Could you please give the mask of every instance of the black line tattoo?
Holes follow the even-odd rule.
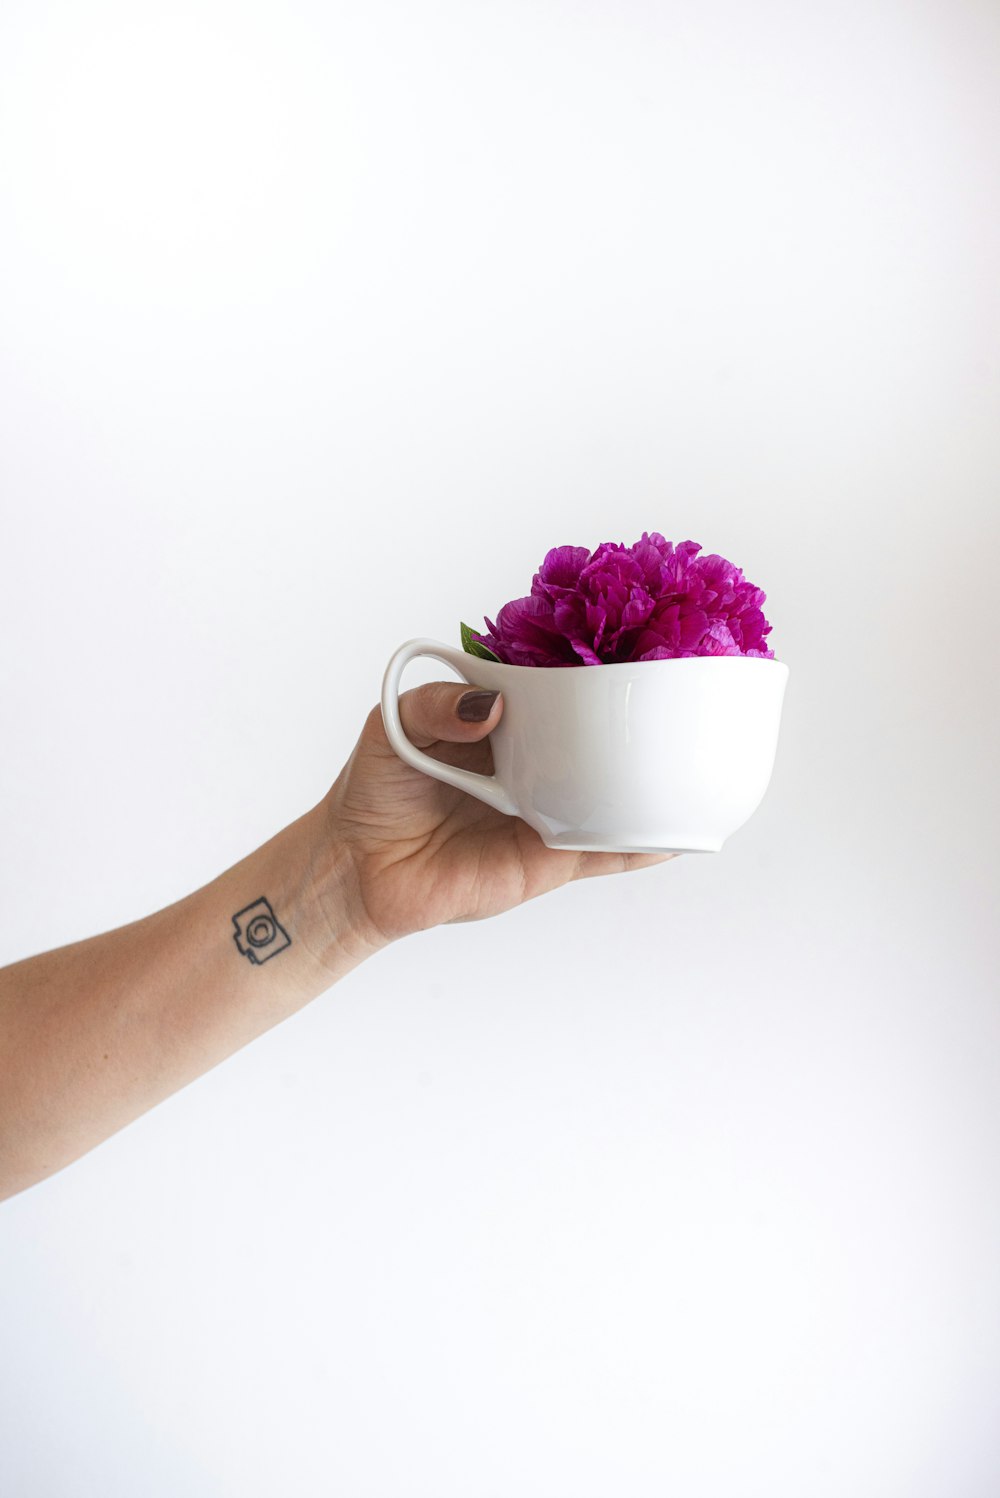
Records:
[[[234,915],[232,919],[236,928],[234,940],[240,953],[248,958],[251,963],[259,965],[291,945],[291,938],[278,921],[268,900],[261,897]]]

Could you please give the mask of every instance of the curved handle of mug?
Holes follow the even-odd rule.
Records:
[[[420,771],[470,794],[506,815],[516,816],[520,814],[516,803],[494,775],[483,775],[438,761],[415,747],[408,739],[403,730],[399,710],[399,687],[402,674],[409,661],[418,656],[430,656],[453,668],[462,679],[473,685],[466,674],[467,664],[472,658],[467,653],[429,639],[413,639],[402,645],[390,659],[383,679],[381,701],[383,722],[391,746],[402,760]]]

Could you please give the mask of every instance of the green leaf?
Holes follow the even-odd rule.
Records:
[[[501,663],[498,657],[484,645],[473,637],[473,631],[466,623],[461,622],[460,626],[462,645],[466,652],[476,657]]]

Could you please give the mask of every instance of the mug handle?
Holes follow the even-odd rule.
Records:
[[[416,656],[429,656],[451,667],[470,685],[475,686],[466,674],[467,664],[472,658],[467,653],[429,639],[420,638],[409,641],[399,647],[390,660],[383,679],[381,701],[383,723],[391,746],[403,761],[420,771],[470,794],[506,815],[520,816],[519,807],[494,775],[483,775],[438,761],[415,747],[403,732],[399,709],[399,685],[405,666]]]

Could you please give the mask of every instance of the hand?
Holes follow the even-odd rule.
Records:
[[[445,922],[481,919],[499,913],[575,879],[637,869],[668,861],[677,854],[621,854],[548,849],[531,826],[405,764],[395,753],[387,739],[378,706],[370,713],[351,757],[324,801],[327,836],[350,853],[361,917],[367,924],[366,938],[375,946]],[[403,693],[399,701],[403,729],[412,743],[436,759],[486,775],[494,770],[488,734],[500,722],[504,700],[457,683],[436,682]],[[488,710],[481,722],[459,715],[460,703],[464,712]]]

